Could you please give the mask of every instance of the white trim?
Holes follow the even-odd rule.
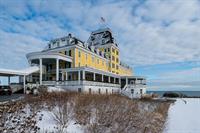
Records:
[[[120,75],[119,75],[109,72],[104,71],[97,69],[89,67],[74,67],[76,68],[71,68],[61,69],[61,71],[67,72],[80,71],[80,70],[83,71],[84,70],[85,71],[89,71],[90,72],[102,74],[108,76],[120,78]]]
[[[43,59],[47,58],[45,59],[52,59],[50,58],[64,60],[65,61],[72,62],[72,57],[58,53],[46,52],[34,52],[32,53],[27,54],[27,59],[29,60],[38,59],[42,58]]]
[[[39,67],[37,66],[33,66],[26,69],[20,70],[5,69],[0,69],[0,76],[19,76],[28,75],[35,72],[39,71]]]
[[[72,48],[78,48],[93,55],[94,56],[99,56],[97,57],[107,60],[105,61],[109,61],[110,60],[106,58],[101,56],[98,54],[91,51],[85,47],[79,46],[81,45],[75,44],[77,45],[67,45],[60,47],[56,47],[58,48],[51,49],[44,51],[39,52],[37,53],[42,53],[46,52],[44,53],[53,52],[58,52],[62,50],[67,50],[65,49],[70,50]]]

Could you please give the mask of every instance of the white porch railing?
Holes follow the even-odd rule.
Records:
[[[135,91],[133,95],[131,92],[131,89],[134,89],[134,91],[146,88],[146,85],[142,84],[138,84],[140,83],[136,84],[131,84],[125,85],[123,89],[121,90],[121,94],[130,98],[138,98],[142,96],[142,94],[140,92],[135,94]]]
[[[57,85],[72,86],[81,85],[96,86],[100,86],[115,87],[120,87],[120,85],[119,84],[107,83],[100,82],[90,81],[85,81],[79,80],[81,81],[57,81],[59,82],[53,81],[44,81],[42,82],[44,86],[45,85]]]

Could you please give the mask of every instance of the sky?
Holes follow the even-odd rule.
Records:
[[[42,50],[46,46],[48,41],[55,38],[65,36],[70,33],[86,42],[91,32],[103,27],[108,27],[112,30],[121,51],[120,55],[122,60],[134,68],[134,74],[147,77],[148,85],[149,90],[200,90],[200,17],[200,0],[112,0],[29,0],[0,0],[0,68],[19,69],[26,68],[28,65],[25,55],[30,52]],[[103,24],[101,21],[101,16],[106,20]]]

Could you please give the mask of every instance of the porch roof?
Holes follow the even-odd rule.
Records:
[[[75,67],[77,68],[73,68],[61,69],[62,72],[69,72],[82,71],[86,71],[94,73],[102,74],[108,76],[120,78],[120,75],[114,74],[110,72],[106,72],[101,70],[89,67]]]
[[[5,69],[0,69],[0,76],[23,76],[28,75],[35,72],[39,71],[39,67],[35,66],[33,66],[26,69],[20,70]]]
[[[26,56],[28,60],[39,59],[58,59],[63,60],[68,62],[72,62],[72,57],[65,55],[62,54],[57,52],[32,52],[34,53],[30,53],[26,55]]]

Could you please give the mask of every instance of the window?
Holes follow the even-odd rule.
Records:
[[[80,66],[80,61],[78,64],[79,68]]]
[[[65,55],[67,55],[67,51],[65,51]]]
[[[119,68],[119,66],[117,64],[116,67],[117,71]]]
[[[141,88],[140,90],[140,94],[143,94],[143,90]]]
[[[60,46],[58,41],[57,44],[58,48]]]
[[[115,64],[113,62],[112,64],[112,68],[115,68]]]
[[[110,52],[110,48],[109,47],[107,51]]]
[[[116,55],[120,54],[118,53],[120,52],[116,51]]]
[[[97,64],[99,64],[99,59],[97,59]]]
[[[71,50],[69,50],[69,56],[71,56]]]
[[[112,52],[115,53],[115,49],[113,48],[112,47]]]
[[[102,65],[104,66],[104,61],[102,61]]]
[[[85,56],[86,56],[86,62],[87,60],[87,52]]]
[[[80,56],[78,57],[81,57],[81,53],[80,50],[78,55]]]
[[[113,56],[112,55],[112,60],[115,61],[115,57]]]
[[[117,64],[119,61],[119,59],[117,57],[116,60]]]
[[[107,52],[107,49],[104,49],[104,52]]]
[[[134,94],[134,89],[131,89],[131,94]]]
[[[94,64],[94,56],[92,56],[92,61]]]

